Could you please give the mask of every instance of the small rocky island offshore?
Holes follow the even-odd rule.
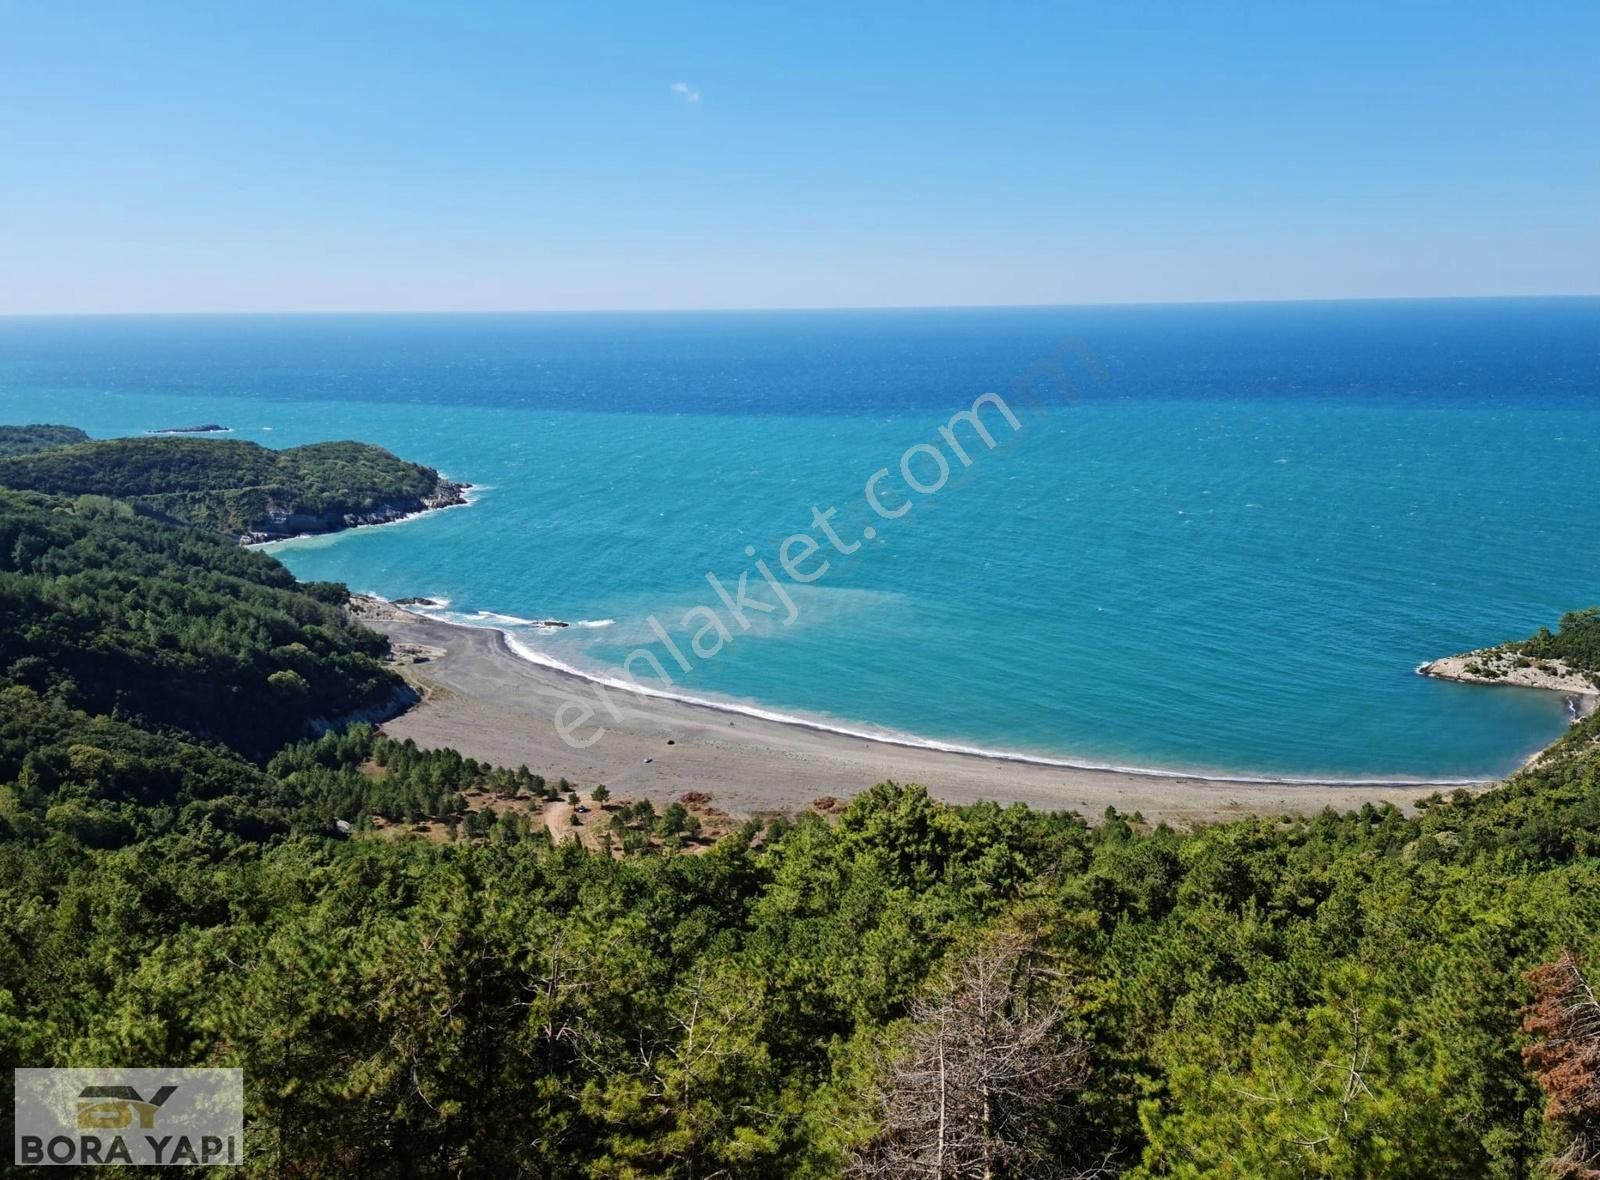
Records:
[[[329,442],[274,451],[249,441],[179,437],[152,437],[78,441],[71,435],[44,436],[44,428],[13,428],[30,431],[31,451],[0,457],[0,487],[64,496],[93,497],[126,504],[139,514],[167,522],[194,525],[228,535],[245,544],[396,521],[418,513],[466,503],[467,484],[447,480],[432,468],[402,460],[381,447],[353,442]]]
[[[173,435],[223,433],[231,433],[231,428],[220,424],[207,424],[164,428],[151,430],[146,433],[153,435]]]

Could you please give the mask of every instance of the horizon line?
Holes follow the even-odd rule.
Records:
[[[142,318],[461,316],[772,314],[777,313],[835,312],[975,311],[1260,306],[1315,304],[1449,302],[1527,300],[1583,300],[1600,298],[1599,290],[1587,292],[1421,295],[1301,296],[1287,298],[1088,301],[1052,303],[810,304],[757,306],[524,308],[296,309],[203,310],[188,309],[87,311],[0,312],[0,320]]]

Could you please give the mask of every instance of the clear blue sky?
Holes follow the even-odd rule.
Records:
[[[1161,301],[1600,292],[1600,3],[1060,3],[564,3],[0,3],[0,312],[752,307]]]

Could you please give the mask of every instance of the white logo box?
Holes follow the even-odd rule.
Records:
[[[13,1162],[23,1166],[228,1166],[243,1162],[243,1089],[241,1069],[92,1068],[20,1068],[15,1070]]]

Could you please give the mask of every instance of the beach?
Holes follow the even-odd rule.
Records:
[[[332,581],[387,598],[426,597],[448,604],[424,613],[471,625],[505,626],[510,638],[579,669],[618,668],[639,649],[659,660],[679,691],[1001,750],[1040,751],[1087,763],[1331,780],[1497,780],[1566,729],[1557,695],[1490,692],[1411,675],[1421,661],[1531,631],[1592,598],[1586,516],[1570,509],[1572,489],[1600,482],[1595,400],[1560,381],[1592,358],[1593,307],[1425,302],[1417,305],[884,313],[620,320],[517,316],[501,325],[464,316],[326,323],[337,349],[314,326],[262,321],[228,327],[205,362],[151,324],[132,353],[116,334],[48,353],[86,394],[22,385],[10,392],[11,422],[41,413],[107,438],[189,423],[228,424],[240,439],[285,449],[356,438],[472,486],[471,505],[278,542],[264,549],[304,582]],[[1078,403],[1016,400],[1020,435],[992,405],[984,411],[996,448],[957,420],[969,467],[940,433],[985,390],[999,390],[1071,337],[1124,364],[1104,387],[1079,371]],[[238,373],[274,374],[277,358],[297,356],[319,375],[224,396]],[[1333,355],[1350,370],[1280,395],[1254,384],[1262,373],[1315,373]],[[797,580],[783,566],[783,544],[804,533],[819,545]],[[102,348],[126,377],[109,399],[85,359]],[[715,613],[730,633],[715,656],[702,657],[690,643]],[[746,629],[719,596],[745,576],[754,600]],[[1520,359],[1515,374],[1488,381],[1484,341]],[[1498,555],[1472,579],[1445,576],[1486,552]],[[1426,464],[1417,457],[1417,415],[1432,425]],[[1415,376],[1401,392],[1354,396],[1390,388],[1397,365]],[[400,357],[418,396],[394,397]],[[1387,341],[1372,353],[1339,351],[1349,338]],[[649,623],[653,617],[694,669],[686,671]],[[875,489],[887,520],[866,500],[866,481],[886,469]],[[757,569],[758,560],[775,575],[793,611]],[[1501,476],[1544,455],[1509,488]],[[147,373],[140,356],[170,358]]]
[[[608,711],[588,679],[518,657],[500,631],[430,619],[380,600],[357,596],[352,609],[361,622],[387,635],[395,646],[399,668],[424,695],[421,704],[383,724],[387,735],[428,747],[453,747],[474,759],[515,768],[523,764],[552,780],[564,777],[587,788],[604,782],[616,796],[670,800],[692,790],[709,793],[718,808],[737,816],[798,812],[822,798],[847,799],[885,780],[923,785],[934,798],[958,804],[989,800],[1100,816],[1107,807],[1182,826],[1249,814],[1304,814],[1390,802],[1404,807],[1439,788],[1419,783],[1344,783],[1222,780],[1051,765],[904,745],[669,699],[607,690],[621,718]],[[569,734],[593,742],[579,749],[562,738],[554,722],[558,711],[569,701],[583,702],[594,714],[576,723],[582,709],[568,708]]]

